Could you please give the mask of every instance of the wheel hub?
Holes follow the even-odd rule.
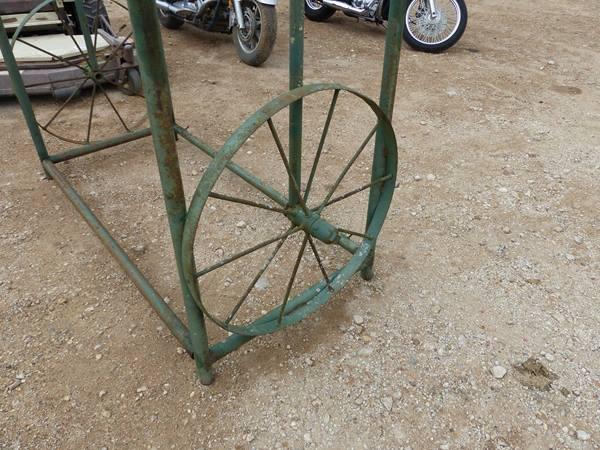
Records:
[[[295,207],[288,215],[288,217],[293,224],[301,228],[314,237],[327,244],[337,243],[339,240],[339,233],[336,227],[335,227],[322,218],[318,212],[314,211],[309,211],[307,215],[300,207]]]
[[[420,33],[430,35],[437,35],[443,32],[447,25],[448,21],[447,17],[444,11],[439,11],[434,15],[427,10],[423,10],[417,15],[417,19],[416,23],[417,29]]]
[[[256,31],[256,18],[254,13],[249,8],[245,8],[243,16],[244,16],[244,22],[245,28],[240,30],[240,36],[244,42],[250,42]]]

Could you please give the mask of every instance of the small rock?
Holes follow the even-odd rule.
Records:
[[[557,226],[553,228],[553,231],[557,233],[563,232],[564,231],[563,227],[559,226]]]
[[[426,177],[427,181],[434,181],[436,180],[436,176],[433,174],[428,174]]]
[[[194,176],[198,176],[198,171],[194,169],[193,171],[192,169],[191,175]]]
[[[549,353],[545,353],[544,357],[547,358],[545,359],[551,362],[555,360],[554,356],[553,355]]]
[[[100,360],[102,358],[102,354],[96,354],[95,357],[96,360]]]
[[[264,290],[268,288],[270,284],[269,283],[268,279],[266,277],[262,276],[257,281],[255,285],[255,288],[259,290]]]
[[[364,318],[362,316],[358,315],[354,315],[353,318],[353,322],[357,325],[362,325],[364,322]]]
[[[419,175],[415,175],[414,178],[415,181],[419,181],[423,178]]]
[[[312,441],[312,439],[310,433],[305,433],[303,436],[304,441],[307,443],[311,443]]]
[[[508,227],[503,227],[502,231],[503,231],[504,234],[509,234],[511,233],[511,229]]]
[[[579,245],[583,244],[584,241],[583,237],[579,236],[575,236],[574,239],[575,243]]]
[[[507,372],[506,368],[503,367],[498,365],[499,366],[494,366],[491,370],[491,374],[497,379],[501,379],[505,376]]]
[[[425,121],[420,121],[420,124],[423,126],[427,125],[427,122]]]
[[[240,221],[236,224],[237,229],[238,228],[245,228],[246,226],[246,225],[245,221],[242,220]]]
[[[139,387],[136,389],[137,394],[138,393],[142,393],[147,391],[148,390],[147,386],[144,385]]]
[[[142,254],[145,253],[146,249],[146,247],[145,246],[140,244],[133,247],[132,248],[133,251],[138,254]]]
[[[100,390],[98,394],[99,398],[102,398],[108,393],[104,390]]]
[[[250,433],[251,434],[246,435],[245,441],[250,442],[254,441],[255,437],[254,435]]]
[[[444,443],[439,446],[439,449],[442,450],[448,450],[450,449],[450,445],[448,443]]]
[[[391,411],[393,406],[393,401],[392,397],[384,397],[381,401],[383,405],[387,411]]]
[[[587,432],[583,430],[577,430],[576,432],[576,436],[578,440],[586,441],[590,439],[591,435]]]
[[[554,65],[557,63],[553,60],[549,60],[547,61],[548,65]]]
[[[105,418],[110,418],[111,416],[111,415],[110,411],[106,410],[102,410],[101,415]]]

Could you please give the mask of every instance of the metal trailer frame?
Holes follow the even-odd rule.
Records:
[[[304,0],[290,0],[289,92],[277,97],[246,120],[218,152],[175,123],[166,64],[155,4],[149,0],[127,0],[135,40],[147,107],[148,127],[66,150],[57,154],[49,154],[11,48],[11,43],[0,21],[0,47],[38,156],[46,173],[58,186],[89,225],[179,342],[195,360],[198,377],[204,385],[213,382],[211,364],[257,336],[272,332],[301,320],[324,303],[358,271],[367,280],[372,277],[376,239],[385,218],[393,193],[397,166],[395,137],[390,122],[393,112],[406,0],[391,0],[387,30],[379,105],[357,92],[337,84],[303,85]],[[206,316],[214,320],[201,302],[193,256],[193,242],[200,213],[212,186],[226,167],[278,203],[295,228],[305,231],[303,248],[315,238],[327,244],[337,244],[354,254],[347,266],[291,299],[286,296],[284,303],[246,327],[231,328],[232,334],[223,341],[209,344],[205,323]],[[150,136],[152,137],[187,318],[187,325],[177,316],[99,220],[59,169],[58,163]],[[332,90],[334,95],[321,140],[326,134],[338,93],[346,90],[364,100],[377,116],[378,123],[371,133],[376,135],[371,178],[371,183],[356,190],[370,189],[366,232],[362,243],[358,245],[318,217],[319,211],[307,211],[299,188],[302,145],[302,98],[322,90]],[[258,126],[268,122],[289,176],[289,191],[287,199],[264,184],[250,173],[229,160],[239,147]],[[185,200],[176,144],[177,137],[184,139],[213,159],[188,208]],[[289,106],[289,160],[285,154],[277,135],[272,127],[271,115]],[[88,29],[84,33],[92,71],[95,62],[94,46]],[[75,0],[78,13],[82,15],[82,0]],[[330,194],[327,200],[331,203],[345,197],[332,198]]]

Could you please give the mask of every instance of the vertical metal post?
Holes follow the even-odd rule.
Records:
[[[290,19],[289,42],[289,89],[294,89],[303,85],[303,63],[304,41],[304,0],[290,0]],[[303,109],[303,105],[302,100],[298,100],[290,105],[289,120],[289,162],[292,175],[296,178],[297,186],[301,186],[302,133]],[[290,179],[289,197],[291,206],[299,203],[299,199],[296,190],[292,188],[292,182]]]
[[[130,19],[132,24],[147,105],[147,109],[160,176],[169,224],[187,317],[190,334],[198,375],[203,384],[209,384],[213,381],[208,362],[208,339],[203,314],[193,299],[184,280],[181,255],[182,235],[187,212],[176,146],[174,127],[174,119],[165,58],[155,3],[147,0],[128,0]]]
[[[393,115],[402,38],[407,4],[407,0],[389,0],[390,4],[389,10],[385,45],[383,71],[380,93],[379,106],[391,121]],[[373,161],[372,180],[375,180],[385,175],[385,149],[383,145],[383,136],[377,131]],[[370,189],[367,219],[367,230],[371,221],[381,193],[381,184],[376,184]],[[366,280],[373,279],[374,249],[366,264],[361,271],[361,276]]]
[[[85,11],[83,7],[83,0],[75,0],[75,8],[78,22],[79,22],[86,46],[88,60],[90,64],[92,69],[96,70],[98,67],[96,56],[96,52],[95,43],[92,39],[90,29],[88,25],[88,20]],[[97,2],[96,7],[100,6]]]
[[[4,63],[11,79],[13,91],[19,102],[30,133],[39,158],[42,161],[49,158],[46,146],[37,123],[31,102],[27,93],[14,56],[8,36],[1,20],[0,21],[0,49],[4,59]]]

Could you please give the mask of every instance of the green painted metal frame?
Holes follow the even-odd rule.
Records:
[[[82,216],[184,348],[194,357],[198,375],[202,383],[209,384],[214,380],[210,368],[213,363],[252,339],[252,335],[233,334],[223,341],[210,345],[207,334],[204,314],[189,291],[183,270],[182,247],[187,212],[176,146],[178,135],[214,159],[218,152],[175,123],[164,53],[156,10],[153,2],[146,0],[128,0],[130,19],[133,27],[144,90],[150,127],[69,149],[54,155],[49,154],[13,54],[11,42],[0,21],[0,47],[27,125],[39,158],[46,173],[52,178]],[[58,163],[150,136],[152,137],[178,270],[187,319],[187,326],[182,322],[127,255],[57,167]],[[390,0],[390,5],[379,106],[391,121],[394,103],[404,16],[407,0]],[[304,0],[290,0],[289,87],[292,91],[303,84]],[[302,136],[302,98],[290,104],[289,165],[294,178],[289,182],[300,184]],[[371,180],[377,180],[384,172],[385,148],[383,144],[384,136],[377,132]],[[382,194],[379,182],[370,188],[367,229],[375,222],[384,220],[385,216],[378,218],[377,201]],[[291,300],[286,308],[299,311],[303,318],[316,307],[317,301],[308,298],[309,291]],[[371,252],[368,264],[362,267],[362,277],[372,278],[375,242],[372,246],[352,250]],[[90,31],[84,28],[84,37],[93,67],[96,62],[94,46]],[[272,322],[281,312],[278,307],[253,323],[257,326]],[[231,162],[226,166],[243,179],[252,181],[253,175]],[[289,204],[299,204],[298,190],[289,188]],[[75,0],[77,14],[83,19],[82,0]],[[323,280],[316,288],[325,290],[326,284]],[[310,305],[302,310],[301,305]]]

